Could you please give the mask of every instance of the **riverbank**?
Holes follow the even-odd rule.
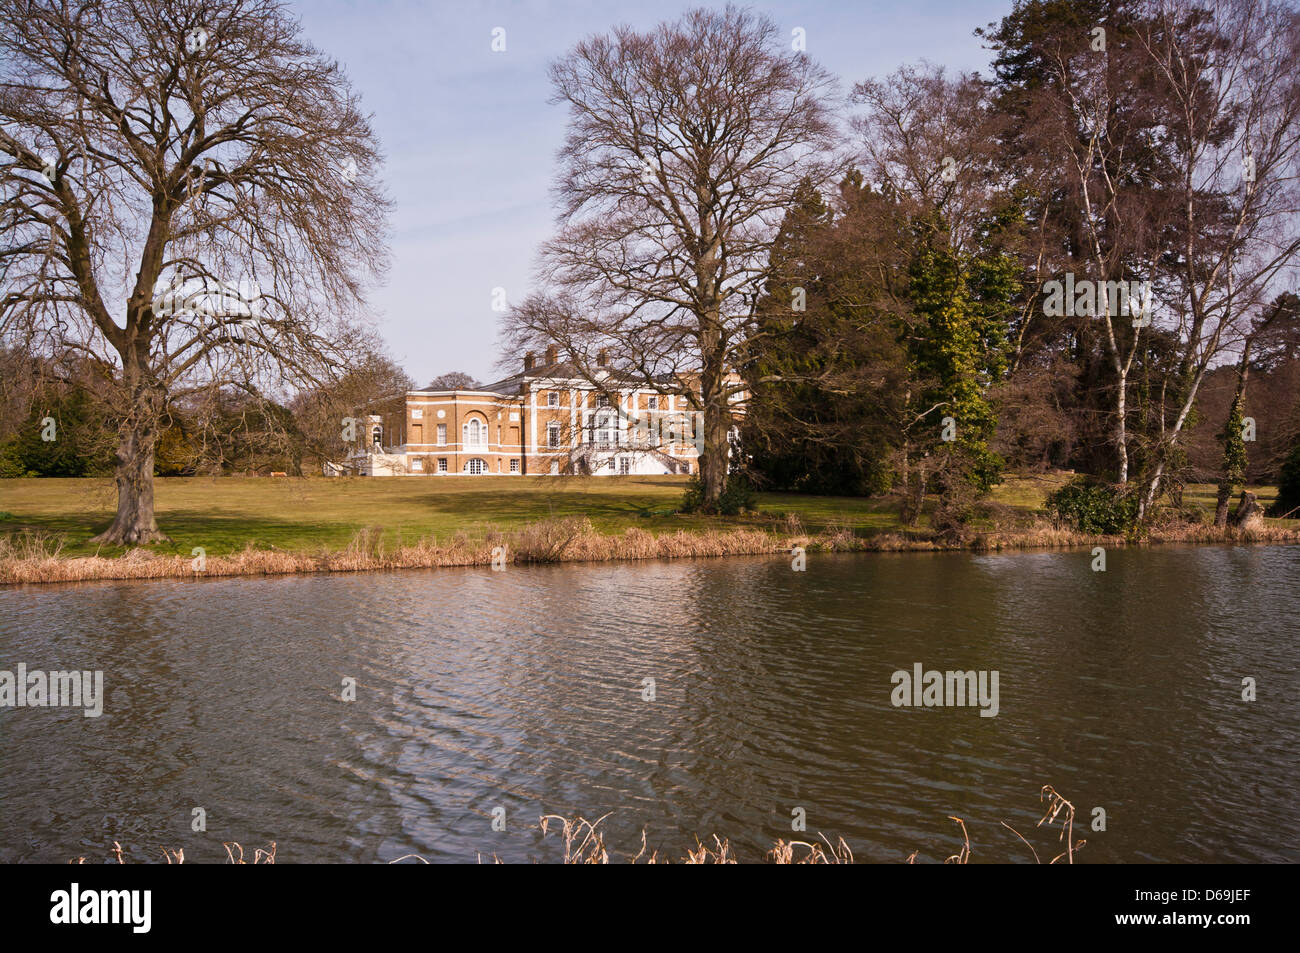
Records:
[[[1253,529],[1217,528],[1207,522],[1173,522],[1151,528],[1141,540],[1085,535],[1055,526],[1040,513],[1044,496],[1069,478],[1066,474],[1011,477],[991,496],[988,516],[963,539],[943,538],[925,526],[902,527],[893,500],[761,494],[757,512],[731,518],[683,516],[674,512],[683,482],[670,478],[374,480],[196,478],[158,481],[158,522],[173,541],[156,546],[126,549],[93,546],[88,540],[112,519],[111,481],[92,480],[0,480],[0,583],[17,584],[98,580],[374,571],[403,569],[790,553],[800,546],[807,552],[999,550],[1185,543],[1300,542],[1300,520],[1268,520]],[[1212,488],[1192,488],[1185,500],[1207,512]],[[1260,487],[1265,503],[1272,492]]]
[[[386,544],[381,530],[361,531],[344,550],[305,553],[251,549],[229,555],[187,557],[154,553],[140,547],[118,557],[62,555],[56,540],[35,535],[0,541],[0,585],[123,579],[147,579],[374,571],[544,563],[622,561],[687,557],[793,554],[804,552],[1000,551],[1102,546],[1108,548],[1151,544],[1300,543],[1300,530],[1271,525],[1245,530],[1198,525],[1152,532],[1138,541],[1118,536],[1089,536],[1046,526],[1028,530],[978,533],[968,541],[947,541],[924,532],[914,534],[884,533],[861,537],[845,530],[815,535],[781,533],[752,529],[680,531],[658,535],[633,527],[618,535],[596,532],[588,520],[570,517],[531,524],[513,532],[491,531],[479,539],[460,537],[444,543],[431,538],[393,547]]]

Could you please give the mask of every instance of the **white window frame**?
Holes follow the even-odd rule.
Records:
[[[619,434],[617,414],[607,406],[594,415],[593,424],[593,439],[597,446],[616,446],[619,439]]]
[[[462,445],[466,450],[477,449],[486,449],[489,445],[487,424],[473,416],[462,425]]]
[[[444,422],[437,425],[436,442],[436,446],[446,446],[447,426]]]

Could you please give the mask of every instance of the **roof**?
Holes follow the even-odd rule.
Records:
[[[572,362],[565,361],[546,364],[539,364],[530,369],[493,383],[484,386],[486,390],[503,394],[518,394],[526,381],[542,379],[575,380],[589,383],[579,366]],[[645,383],[642,378],[611,368],[603,368],[607,377],[623,383],[641,385]]]

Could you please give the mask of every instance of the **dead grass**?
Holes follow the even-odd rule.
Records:
[[[610,864],[610,854],[599,826],[610,815],[606,814],[592,822],[580,816],[572,819],[559,815],[546,815],[540,819],[540,828],[545,836],[553,822],[559,827],[563,844],[562,864]],[[787,841],[780,839],[764,856],[765,861],[776,864],[852,864],[856,862],[851,849],[843,838],[833,841],[819,832],[819,841]],[[1048,863],[1074,863],[1074,855],[1087,841],[1074,839],[1075,807],[1050,785],[1044,785],[1040,790],[1040,801],[1046,803],[1045,811],[1037,826],[1052,829],[1059,825],[1058,843],[1064,843],[1065,849]],[[736,864],[740,862],[728,839],[713,834],[706,843],[696,838],[695,848],[688,848],[680,862],[686,864]],[[949,816],[961,829],[962,843],[957,852],[946,857],[944,864],[968,865],[972,854],[969,832],[963,819]],[[629,859],[631,863],[666,863],[657,852],[648,852],[646,832],[642,830],[640,851]],[[1038,852],[1026,838],[1004,821],[1001,825],[1012,832],[1032,853],[1036,863],[1041,863]],[[919,852],[912,852],[904,862],[914,864]]]
[[[276,864],[276,842],[271,842],[268,848],[255,848],[251,860],[246,861],[243,847],[237,842],[227,842],[223,844],[227,858],[227,864]],[[185,864],[184,849],[159,848],[167,864]],[[120,843],[115,841],[113,853],[117,864],[126,864]],[[69,861],[69,864],[78,865],[85,864],[86,860],[85,856],[80,856]]]
[[[544,836],[549,836],[552,826],[558,828],[563,848],[562,864],[611,864],[611,859],[600,826],[611,814],[606,813],[592,822],[580,816],[571,818],[554,814],[541,816],[538,827]],[[852,864],[856,862],[852,850],[842,837],[833,841],[819,833],[820,842],[778,840],[764,856],[765,861],[776,864]],[[1042,785],[1039,800],[1047,805],[1037,827],[1060,828],[1057,840],[1066,848],[1048,863],[1074,863],[1074,855],[1087,841],[1074,839],[1075,807],[1050,785]],[[706,844],[696,838],[696,847],[687,849],[680,862],[686,864],[736,864],[741,863],[728,839],[714,834]],[[275,864],[277,843],[254,850],[251,860],[246,860],[243,848],[236,841],[223,844],[229,864]],[[958,852],[947,857],[944,863],[964,865],[970,862],[971,853],[969,833],[962,818],[949,816],[961,829],[963,842]],[[640,850],[630,858],[630,863],[659,864],[668,863],[647,846],[647,832],[642,829]],[[160,848],[166,863],[185,863],[184,851]],[[1036,862],[1041,863],[1038,852],[1026,838],[1004,821],[1001,825],[1012,832],[1032,853]],[[425,858],[417,854],[406,854],[389,862],[415,861],[428,864]],[[118,864],[125,863],[121,846],[114,841],[114,855]],[[914,864],[919,852],[912,852],[904,862]],[[85,856],[68,861],[72,864],[85,864]],[[494,854],[492,863],[503,862]]]
[[[1137,541],[1118,536],[1086,536],[1044,521],[977,533],[964,542],[946,541],[929,532],[857,535],[851,525],[832,520],[819,534],[804,533],[797,517],[768,528],[681,530],[656,534],[639,527],[628,527],[621,533],[600,533],[587,518],[569,516],[541,520],[512,530],[488,527],[475,534],[461,530],[441,541],[431,534],[408,544],[377,526],[362,527],[342,549],[302,552],[248,547],[234,554],[190,557],[135,548],[120,556],[64,556],[64,537],[32,530],[0,537],[0,584],[25,584],[117,579],[148,579],[366,571],[515,564],[788,554],[797,546],[813,552],[883,552],[968,550],[981,552],[1097,546],[1114,547],[1169,543],[1300,543],[1300,529],[1269,522],[1253,529],[1219,528],[1207,523],[1161,525]]]

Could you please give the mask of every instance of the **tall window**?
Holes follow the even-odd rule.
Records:
[[[558,448],[560,445],[560,425],[556,422],[550,422],[547,427],[547,446],[553,448]]]
[[[598,445],[607,446],[616,442],[618,437],[617,420],[616,415],[610,409],[596,413],[594,426],[595,434],[595,441]]]
[[[466,448],[485,448],[488,443],[488,434],[487,425],[472,417],[463,427],[463,440]]]
[[[374,449],[378,450],[382,448],[382,426],[377,424],[372,427],[372,444]]]
[[[437,424],[437,446],[446,446],[447,430],[447,424]]]

